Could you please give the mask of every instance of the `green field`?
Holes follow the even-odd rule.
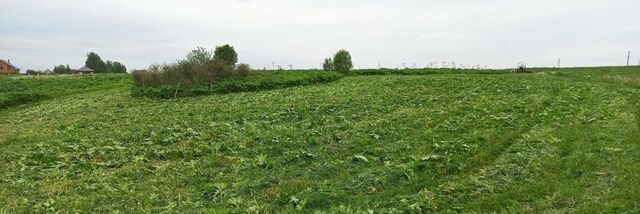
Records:
[[[172,100],[131,97],[132,80],[124,75],[114,87],[96,86],[43,100],[0,109],[0,213],[79,212],[159,213],[244,212],[277,213],[313,212],[342,213],[417,213],[421,212],[474,213],[636,213],[640,210],[640,68],[616,68],[533,69],[533,73],[521,74],[498,72],[419,72],[412,74],[361,75],[347,76],[330,83],[254,92],[218,94]],[[50,77],[51,84],[67,80]],[[0,85],[3,89],[9,79],[2,79]]]
[[[92,91],[111,89],[130,85],[128,75],[107,74],[103,75],[70,75],[48,76],[26,76],[14,78],[10,78],[0,74],[0,109],[54,98],[64,96],[84,93]]]

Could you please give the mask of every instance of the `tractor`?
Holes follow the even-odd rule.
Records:
[[[519,62],[517,68],[514,70],[518,73],[523,73],[527,72],[527,67],[526,63],[522,62]]]

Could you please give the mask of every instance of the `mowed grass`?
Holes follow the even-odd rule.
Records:
[[[31,103],[63,96],[101,90],[123,87],[130,84],[130,76],[122,74],[106,74],[104,75],[54,75],[32,76],[19,76],[9,77],[5,75],[0,75],[0,109],[7,108],[24,104]]]
[[[68,96],[0,111],[0,211],[12,212],[180,212],[307,212],[320,211],[333,213],[376,212],[387,213],[418,212],[508,212],[517,213],[562,212],[600,213],[639,212],[640,190],[640,131],[639,127],[640,87],[602,79],[607,75],[625,79],[639,78],[640,70],[618,71],[613,68],[594,75],[564,75],[565,71],[545,71],[532,74],[441,74],[414,76],[350,76],[333,83],[258,92],[226,94],[170,100],[131,98],[128,86]]]

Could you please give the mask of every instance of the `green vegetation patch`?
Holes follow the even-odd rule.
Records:
[[[403,69],[391,69],[383,68],[381,69],[362,69],[354,70],[353,73],[357,75],[419,75],[442,74],[499,74],[514,73],[510,70],[506,70],[484,69],[480,70],[476,69],[460,69],[438,68],[421,68],[413,69],[409,68]]]
[[[332,82],[339,79],[343,76],[336,72],[314,71],[253,71],[247,76],[236,76],[221,80],[215,81],[210,85],[204,82],[187,84],[177,83],[166,85],[144,86],[140,84],[136,84],[132,89],[132,95],[141,97],[164,98],[170,98],[185,97],[203,95],[208,95],[220,93],[243,92],[257,91],[316,84]]]
[[[86,92],[100,90],[109,89],[123,86],[131,83],[129,75],[86,75],[84,76],[19,76],[11,78],[0,78],[0,109],[35,102],[46,99]]]

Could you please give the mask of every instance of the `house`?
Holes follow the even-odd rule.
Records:
[[[0,74],[18,74],[20,69],[16,66],[10,63],[10,60],[4,60],[0,59]]]
[[[83,67],[74,71],[75,74],[93,74],[95,71],[92,69],[86,66]]]

